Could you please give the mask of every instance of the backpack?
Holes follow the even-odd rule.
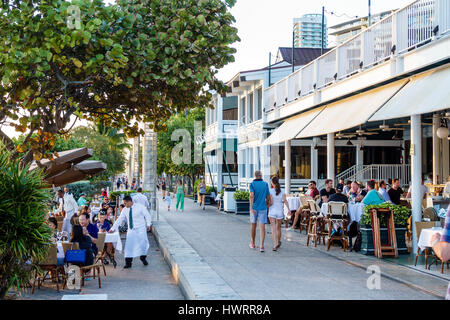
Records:
[[[359,252],[361,250],[362,238],[361,232],[358,232],[356,238],[355,242],[353,246],[352,251]]]

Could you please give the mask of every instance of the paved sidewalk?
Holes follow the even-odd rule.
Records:
[[[271,234],[266,234],[265,253],[249,249],[249,222],[248,215],[242,216],[220,213],[211,205],[204,211],[190,199],[185,199],[185,212],[176,212],[174,207],[169,213],[161,200],[160,214],[217,274],[243,299],[409,299],[437,299],[444,298],[448,282],[389,262],[354,253],[345,253],[338,247],[332,247],[328,253],[322,245],[317,248],[306,246],[306,236],[295,232],[283,230],[282,245],[278,252],[273,252]],[[367,279],[371,275],[365,272],[368,265],[379,265],[382,275],[381,281],[381,290],[368,290]],[[257,232],[257,245],[260,238]],[[266,230],[271,231],[268,225]]]
[[[97,297],[92,295],[106,295],[106,300],[183,300],[184,297],[161,254],[153,236],[149,234],[149,239],[150,247],[147,259],[150,265],[144,267],[142,263],[138,258],[134,259],[132,269],[123,269],[125,262],[122,254],[116,252],[117,269],[113,268],[112,264],[106,265],[106,270],[107,276],[105,277],[102,269],[101,278],[101,287],[99,290],[97,280],[93,279],[87,282],[79,295],[77,291],[68,289],[62,290],[58,293],[54,284],[51,284],[47,281],[41,289],[35,289],[35,293],[31,295],[31,290],[22,296],[17,297],[17,299],[32,300],[60,300],[65,295],[77,295],[69,298],[82,298],[80,295],[88,295],[89,299]]]

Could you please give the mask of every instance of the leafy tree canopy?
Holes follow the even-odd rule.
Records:
[[[71,120],[76,117],[94,121],[101,119],[106,126],[123,128],[129,137],[144,133],[138,126],[139,121],[149,122],[158,131],[167,129],[166,120],[173,114],[195,106],[205,107],[209,105],[211,96],[206,90],[213,89],[223,93],[226,86],[215,77],[217,70],[234,60],[235,49],[229,46],[239,40],[236,29],[231,25],[235,21],[229,10],[236,0],[118,0],[112,5],[105,5],[102,0],[26,0],[4,1],[0,11],[0,123],[6,124],[11,118],[17,131],[30,133],[22,143],[31,149],[24,158],[24,162],[51,156],[50,151],[57,134],[66,134]],[[73,29],[72,12],[67,11],[70,4],[80,7],[81,29]],[[10,138],[0,130],[0,138],[10,148],[14,146]]]
[[[194,164],[194,154],[195,150],[194,146],[195,142],[194,129],[195,121],[202,121],[202,128],[205,117],[205,109],[200,107],[195,107],[185,114],[186,113],[180,113],[171,117],[167,122],[167,131],[158,134],[157,149],[157,168],[158,174],[165,173],[174,175],[189,176],[193,180],[194,175],[198,175],[204,171],[204,164]],[[178,129],[186,129],[189,133],[191,140],[191,151],[190,164],[183,163],[179,164],[174,163],[171,157],[173,148],[181,141],[172,141],[172,133]]]

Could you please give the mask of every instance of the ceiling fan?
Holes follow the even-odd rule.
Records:
[[[384,121],[383,120],[383,124],[380,125],[379,128],[371,129],[368,130],[371,131],[382,130],[384,132],[391,131],[402,130],[406,130],[403,128],[397,128],[389,127],[389,126],[385,124],[387,123]]]
[[[356,134],[360,136],[367,135],[375,135],[379,133],[375,132],[371,132],[365,131],[361,128],[363,127],[361,125],[357,131],[356,129]]]
[[[392,140],[403,140],[403,138],[402,138],[397,135],[398,133],[398,131],[395,131],[394,136],[393,135]]]
[[[345,134],[341,132],[338,132],[335,137],[338,139],[350,139],[356,136],[355,134],[350,134],[352,133]]]
[[[393,125],[395,126],[410,126],[411,122],[409,119],[407,123],[397,123]],[[422,122],[421,125],[423,126],[428,125],[432,125],[432,123],[430,123]],[[404,129],[399,129],[402,130]]]

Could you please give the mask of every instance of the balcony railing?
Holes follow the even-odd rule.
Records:
[[[401,54],[413,50],[417,47],[431,41],[434,37],[438,37],[450,32],[450,0],[417,0],[404,8],[397,11],[376,23],[332,50],[294,72],[290,75],[266,89],[264,93],[264,109],[268,112],[309,94],[315,90],[323,88],[337,81],[344,79],[387,60],[394,54]]]

